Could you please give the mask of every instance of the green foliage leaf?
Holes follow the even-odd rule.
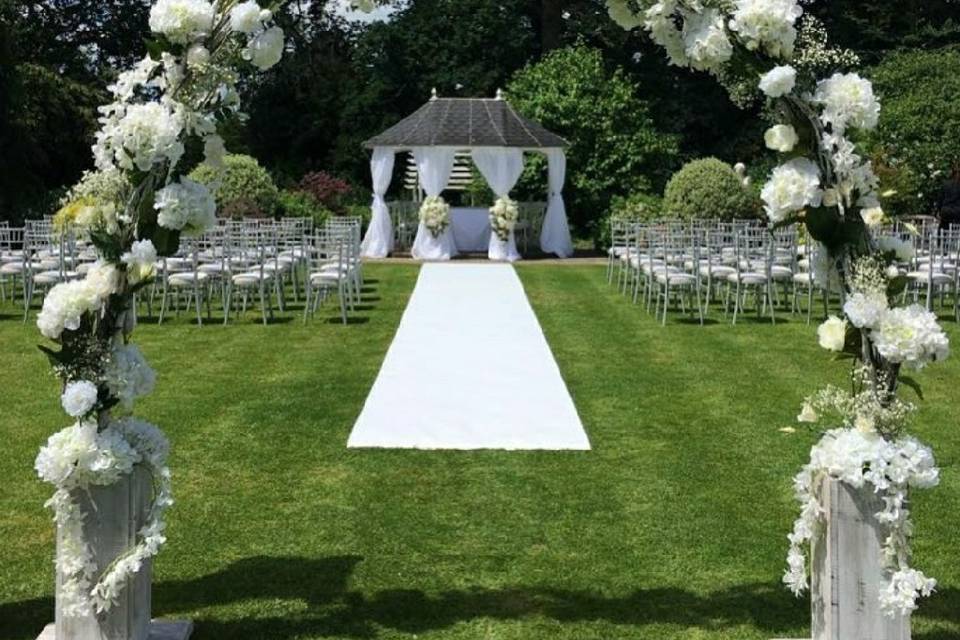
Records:
[[[924,400],[924,396],[921,385],[917,381],[911,377],[900,375],[899,382],[903,385],[913,390],[921,401]]]

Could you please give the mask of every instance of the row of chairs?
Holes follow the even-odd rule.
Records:
[[[662,221],[646,223],[612,221],[611,227],[612,244],[608,251],[607,280],[655,315],[663,325],[671,308],[695,314],[701,325],[712,308],[719,305],[734,325],[752,303],[757,314],[776,322],[777,312],[804,313],[809,324],[817,298],[822,302],[824,315],[829,314],[832,305],[843,305],[843,292],[835,278],[829,282],[815,282],[811,266],[828,258],[819,254],[819,245],[805,237],[796,229],[770,230],[759,223],[746,221],[727,223],[712,221],[692,222]],[[946,309],[951,300],[953,317],[960,321],[960,269],[960,229],[939,230],[932,226],[910,229],[902,225],[893,225],[882,232],[913,243],[913,259],[897,264],[901,274],[908,279],[903,301],[924,299],[929,310],[939,301],[940,309]]]
[[[360,255],[361,221],[359,217],[332,218],[322,229],[314,229],[312,219],[288,218],[277,221],[265,220],[223,221],[214,229],[198,238],[183,238],[178,254],[158,260],[156,278],[152,285],[138,294],[138,303],[144,305],[149,316],[159,306],[158,322],[162,323],[170,314],[193,308],[199,325],[204,322],[202,308],[210,321],[215,302],[221,306],[225,325],[236,313],[244,313],[252,304],[259,306],[264,324],[273,318],[275,308],[282,312],[287,308],[287,295],[291,293],[295,301],[304,300],[304,320],[315,314],[321,304],[335,295],[339,300],[341,320],[345,323],[359,301],[363,283]],[[0,296],[15,298],[19,287],[23,301],[25,321],[37,299],[57,283],[81,277],[96,259],[94,249],[69,233],[56,232],[48,220],[30,221],[24,228],[0,227]]]

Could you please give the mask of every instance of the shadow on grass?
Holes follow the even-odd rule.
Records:
[[[154,615],[173,619],[191,611],[196,625],[195,638],[265,638],[284,640],[291,638],[334,636],[364,639],[380,637],[384,629],[411,635],[443,630],[479,618],[508,621],[533,617],[550,619],[560,624],[600,621],[627,626],[663,624],[715,632],[746,625],[769,637],[792,637],[809,623],[807,599],[793,597],[778,583],[757,583],[741,585],[703,595],[676,588],[643,589],[624,597],[606,597],[594,591],[558,589],[546,586],[520,586],[491,589],[480,587],[427,593],[411,589],[384,590],[371,594],[350,590],[348,580],[363,558],[351,555],[314,559],[294,557],[252,557],[232,563],[220,571],[190,580],[160,582],[154,586]],[[53,598],[40,598],[0,605],[0,639],[32,638],[53,618]],[[944,589],[928,601],[921,610],[924,619],[960,624],[960,589]],[[273,617],[256,613],[260,602],[265,610],[274,609],[283,601],[296,601],[298,608]],[[222,620],[223,613],[202,610],[241,603],[246,614]],[[915,640],[947,640],[955,637],[955,631],[943,630],[914,635]]]

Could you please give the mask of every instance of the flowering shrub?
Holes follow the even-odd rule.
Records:
[[[272,13],[252,1],[158,0],[150,12],[151,39],[147,43],[149,55],[119,76],[109,90],[114,102],[102,107],[93,152],[97,171],[88,173],[69,193],[56,219],[60,228],[73,227],[92,242],[99,258],[82,279],[59,283],[48,292],[36,322],[41,333],[60,348],[42,347],[63,383],[61,405],[75,423],[50,437],[34,463],[39,476],[56,487],[48,505],[61,532],[57,558],[59,610],[68,617],[97,615],[112,608],[132,578],[165,542],[163,512],[172,504],[167,440],[156,427],[130,415],[136,399],[152,392],[156,375],[130,340],[135,324],[134,294],[152,281],[158,256],[170,256],[177,250],[181,234],[203,233],[215,223],[216,199],[205,184],[182,175],[180,164],[188,144],[204,148],[204,165],[212,183],[220,180],[225,150],[216,128],[222,119],[239,111],[236,64],[243,58],[262,70],[276,62],[283,48],[283,35],[272,23]],[[106,566],[98,566],[84,528],[85,511],[82,501],[92,487],[113,485],[141,467],[154,479],[154,498],[134,544]]]
[[[756,217],[759,212],[759,207],[752,190],[745,188],[742,179],[731,166],[715,158],[708,158],[693,161],[687,164],[670,179],[665,189],[662,207],[665,215],[687,219],[714,218],[724,220],[730,220]]]
[[[215,195],[217,206],[223,210],[234,209],[232,213],[224,217],[251,217],[272,216],[278,205],[279,192],[271,176],[253,157],[240,154],[230,154],[223,157],[224,168],[220,169],[205,163],[200,165],[191,172],[190,178],[211,188]],[[258,210],[259,214],[253,212],[252,207]]]
[[[351,187],[347,182],[328,173],[320,171],[309,173],[303,176],[298,186],[299,190],[310,194],[325,208],[334,212],[343,212],[344,200],[351,192]]]
[[[800,0],[738,0],[707,7],[698,0],[606,0],[612,17],[628,30],[641,26],[665,49],[672,64],[711,72],[727,87],[735,100],[745,103],[762,96],[778,121],[765,136],[767,145],[782,155],[761,193],[767,217],[773,228],[800,223],[815,242],[811,265],[815,280],[831,288],[835,285],[845,293],[844,318],[831,317],[818,328],[818,340],[826,350],[846,353],[857,361],[851,394],[828,388],[808,399],[797,419],[803,423],[818,423],[821,413],[838,422],[811,451],[811,460],[795,481],[802,512],[791,535],[785,581],[797,594],[806,587],[806,560],[801,546],[812,539],[822,514],[815,491],[822,476],[834,477],[858,489],[868,482],[886,506],[876,517],[887,527],[883,559],[889,571],[889,582],[881,589],[880,606],[889,615],[910,614],[918,597],[931,594],[936,582],[910,567],[909,538],[913,530],[905,506],[908,489],[934,487],[938,478],[931,451],[903,434],[911,408],[897,396],[903,366],[918,369],[947,357],[950,346],[934,315],[919,307],[895,308],[906,283],[896,265],[905,252],[896,239],[886,238],[878,231],[887,217],[880,205],[879,182],[871,163],[858,154],[852,136],[877,128],[881,106],[870,82],[848,68],[857,62],[848,51],[832,49],[817,21],[798,22],[803,10]]]

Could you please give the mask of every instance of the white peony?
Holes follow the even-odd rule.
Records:
[[[158,212],[157,222],[160,226],[173,230],[180,230],[188,234],[201,234],[216,225],[216,203],[213,195],[206,186],[183,176],[179,182],[170,184],[156,193],[154,205]]]
[[[835,352],[842,352],[846,341],[847,321],[835,316],[831,316],[819,326],[817,330],[819,345],[823,348]]]
[[[915,251],[912,242],[893,236],[880,236],[877,240],[877,245],[882,253],[894,252],[896,259],[902,262],[910,262],[915,256]]]
[[[70,281],[58,284],[49,291],[44,299],[43,306],[37,318],[37,326],[42,334],[51,339],[59,339],[64,330],[75,330],[79,328],[83,314],[101,309],[103,301],[90,286],[86,279]]]
[[[128,410],[132,408],[133,404],[136,399],[150,394],[154,388],[156,377],[154,370],[150,367],[139,348],[135,344],[116,346],[111,353],[104,370],[104,379],[111,394],[120,400],[122,406]]]
[[[250,40],[242,55],[260,70],[264,71],[274,66],[282,57],[284,46],[284,35],[281,28],[274,26],[258,34]]]
[[[694,13],[689,13],[685,15],[682,37],[686,55],[692,68],[705,71],[715,70],[732,58],[733,52],[733,47],[725,29],[723,16],[718,10],[710,8]]]
[[[860,214],[865,224],[869,227],[876,227],[882,224],[885,218],[885,214],[882,208],[878,206],[866,208],[861,209]]]
[[[786,219],[788,215],[809,206],[817,207],[821,204],[823,192],[820,188],[820,177],[818,167],[807,158],[796,158],[774,170],[770,179],[762,189],[761,197],[764,202],[767,215],[771,222],[776,223]]]
[[[778,98],[790,94],[794,89],[796,84],[797,72],[792,66],[786,65],[782,66],[778,66],[761,76],[759,86],[762,92],[770,98]]]
[[[739,34],[748,50],[762,49],[771,56],[778,58],[790,58],[793,54],[797,33],[795,23],[804,12],[796,0],[737,0],[732,18],[729,25],[731,30]]]
[[[155,33],[163,34],[173,43],[185,45],[209,35],[212,29],[215,16],[213,5],[205,0],[158,0],[150,11],[149,22],[150,29]]]
[[[843,308],[846,315],[855,327],[871,329],[877,326],[888,309],[888,302],[886,296],[881,293],[868,294],[857,292],[848,297]]]
[[[943,360],[949,356],[949,340],[937,322],[936,315],[915,304],[908,307],[892,309],[885,313],[882,319],[872,333],[874,344],[881,356],[890,362],[903,364],[913,368],[920,369],[930,362]]]
[[[251,34],[261,29],[261,9],[258,3],[254,0],[249,0],[236,5],[230,10],[230,26],[233,31],[244,34]]]
[[[822,120],[826,124],[831,125],[835,134],[840,134],[848,127],[870,130],[877,126],[880,112],[880,104],[874,94],[872,84],[855,73],[842,74],[837,73],[829,78],[819,82],[812,98],[813,103],[823,106]]]
[[[129,250],[121,256],[121,262],[127,266],[127,276],[129,284],[135,284],[153,277],[155,272],[157,259],[157,252],[151,240],[147,239],[139,241],[134,241]]]
[[[97,402],[98,394],[97,386],[92,382],[84,380],[69,382],[65,387],[61,397],[61,404],[64,410],[69,416],[77,418],[87,415],[93,409]]]
[[[112,264],[102,261],[98,261],[89,268],[85,276],[85,282],[90,292],[95,296],[101,299],[105,299],[118,291],[121,277],[119,270]]]
[[[799,140],[796,130],[792,125],[785,125],[779,124],[768,129],[765,134],[765,141],[766,145],[769,149],[783,153],[788,153],[793,150]]]

